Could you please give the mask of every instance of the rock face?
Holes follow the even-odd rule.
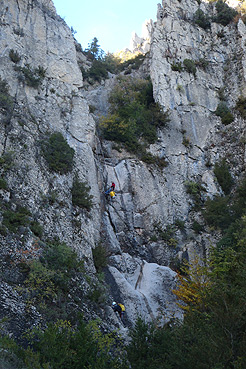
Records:
[[[150,51],[150,45],[152,37],[153,27],[153,22],[151,19],[145,21],[142,27],[142,34],[140,38],[134,31],[130,42],[130,49],[133,53],[137,51],[142,53],[145,54]]]
[[[241,20],[224,27],[214,23],[206,31],[193,22],[194,13],[200,8],[205,12],[214,13],[214,6],[192,0],[166,1],[158,5],[157,23],[147,22],[148,37],[138,40],[136,35],[133,45],[141,43],[144,52],[150,47],[150,54],[144,67],[149,66],[156,101],[169,112],[170,123],[158,132],[158,141],[149,148],[151,153],[165,159],[169,164],[164,168],[145,164],[128,153],[115,151],[111,142],[101,142],[96,134],[96,114],[89,113],[89,104],[96,105],[97,113],[106,113],[108,109],[107,97],[114,82],[115,75],[99,85],[85,90],[78,61],[83,59],[73,38],[71,31],[62,19],[57,15],[52,1],[26,0],[19,2],[12,0],[0,0],[0,81],[6,81],[9,93],[13,100],[8,109],[0,107],[0,156],[12,158],[8,167],[1,162],[1,175],[8,187],[0,189],[1,200],[0,221],[7,206],[14,211],[18,205],[26,206],[34,219],[42,225],[44,231],[43,240],[57,237],[75,250],[85,262],[86,273],[93,279],[96,275],[92,251],[101,242],[108,254],[108,265],[105,271],[105,279],[111,289],[105,306],[95,307],[95,311],[107,322],[109,327],[121,326],[109,307],[112,300],[122,301],[126,307],[126,323],[131,326],[139,314],[147,321],[157,320],[162,323],[173,316],[182,317],[171,290],[175,287],[175,273],[170,267],[183,258],[191,259],[195,253],[203,257],[217,236],[208,229],[198,235],[191,228],[192,221],[201,219],[201,214],[192,210],[194,202],[186,190],[186,181],[201,182],[206,189],[204,197],[211,197],[222,192],[213,173],[213,164],[225,156],[235,180],[239,178],[245,169],[245,123],[236,113],[234,122],[226,126],[221,123],[221,119],[214,114],[223,91],[228,106],[233,108],[239,96],[245,93],[246,64],[245,55],[245,26]],[[0,261],[2,274],[0,282],[0,319],[7,315],[11,317],[13,324],[9,324],[8,331],[17,335],[22,331],[38,323],[42,318],[40,312],[33,306],[30,320],[25,311],[26,299],[16,288],[20,276],[15,266],[21,253],[27,252],[35,258],[34,245],[38,237],[26,226],[18,234],[0,231]],[[75,151],[73,172],[61,175],[50,171],[42,154],[41,142],[50,133],[59,131]],[[90,212],[80,210],[72,204],[72,183],[76,174],[90,185],[94,205]],[[35,88],[28,84],[25,72],[34,75],[37,68],[41,68],[45,76]],[[103,192],[111,182],[115,182],[117,195],[114,201],[107,201]],[[157,237],[164,227],[175,226],[174,236],[168,240]],[[195,62],[196,72],[188,72],[183,63],[185,59]],[[82,304],[81,310],[89,317],[87,299]],[[26,319],[25,327],[19,325],[18,331],[12,327]],[[19,55],[19,61],[11,58],[11,50]],[[88,281],[84,281],[84,289],[88,288]],[[174,70],[176,66],[182,65],[181,70]]]

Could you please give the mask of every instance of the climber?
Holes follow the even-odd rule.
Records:
[[[105,190],[105,195],[111,194],[109,193],[113,191],[114,193],[115,188],[115,184],[116,183],[112,182],[111,186],[106,192]]]
[[[110,194],[111,199],[114,199],[116,195],[117,194],[113,191],[110,191],[109,196]]]
[[[112,308],[116,314],[116,312],[118,312],[120,319],[123,320],[123,316],[125,311],[125,306],[123,304],[114,302],[112,304]]]

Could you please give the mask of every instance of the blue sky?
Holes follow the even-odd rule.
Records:
[[[157,4],[161,0],[53,0],[55,6],[58,14],[65,20],[69,27],[73,27],[77,32],[74,37],[81,43],[83,49],[87,48],[88,45],[95,36],[99,40],[99,44],[105,52],[114,52],[129,47],[131,36],[134,31],[141,37],[142,25],[146,19],[152,19],[156,22]]]

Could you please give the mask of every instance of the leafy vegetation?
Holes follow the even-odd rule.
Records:
[[[19,206],[17,206],[16,211],[10,210],[5,210],[3,213],[3,219],[2,224],[10,231],[14,233],[16,233],[21,226],[27,227],[30,223],[30,219],[29,219],[31,215],[29,211],[25,207]]]
[[[223,0],[218,0],[216,3],[215,8],[216,6],[217,15],[212,20],[223,25],[224,26],[228,25],[238,13],[237,12],[236,10],[232,8]]]
[[[62,307],[62,301],[65,300],[71,278],[74,272],[82,270],[83,264],[78,260],[77,255],[70,247],[58,240],[53,240],[39,247],[40,258],[33,258],[29,261],[23,261],[20,266],[20,270],[25,272],[25,276],[24,287],[25,293],[28,297],[30,304],[37,306],[39,310],[45,314],[54,301],[56,301],[56,309],[53,309],[52,314],[56,317],[61,313]]]
[[[221,117],[221,122],[225,125],[227,125],[233,122],[234,118],[233,115],[227,105],[224,101],[221,101],[218,105],[216,110],[215,113],[217,116]]]
[[[9,56],[12,62],[17,63],[21,60],[21,58],[17,51],[14,51],[14,49],[11,49],[9,53]]]
[[[206,30],[207,29],[211,27],[211,25],[209,17],[200,9],[198,9],[195,13],[193,18],[195,23],[196,24],[200,27]]]
[[[156,368],[163,369],[171,368],[180,369],[208,369],[212,368],[235,369],[243,369],[246,365],[246,359],[244,351],[246,343],[245,327],[246,321],[246,274],[244,266],[246,261],[246,218],[242,217],[233,243],[225,249],[221,250],[212,249],[209,265],[201,264],[196,260],[191,264],[186,264],[178,278],[179,283],[177,288],[174,292],[179,300],[179,304],[185,313],[183,322],[174,320],[165,325],[157,328],[154,324],[147,324],[139,318],[134,328],[130,331],[131,341],[127,348],[128,358],[132,369]]]
[[[191,181],[185,181],[186,192],[191,195],[192,198],[194,202],[195,207],[198,208],[201,206],[203,200],[202,199],[202,193],[206,191],[202,184],[197,182]]]
[[[226,195],[230,193],[233,184],[233,180],[228,167],[225,159],[222,159],[221,162],[217,162],[215,165],[214,169],[214,173],[217,179],[219,184]]]
[[[65,174],[71,171],[73,167],[74,149],[70,147],[60,132],[56,132],[51,134],[47,142],[43,141],[42,144],[42,151],[43,155],[47,162],[50,170],[61,174]]]
[[[80,68],[82,72],[83,78],[91,84],[97,82],[101,82],[101,80],[108,78],[108,72],[116,74],[123,71],[127,74],[133,70],[138,69],[143,62],[144,58],[144,55],[140,53],[135,53],[127,52],[115,54],[109,53],[105,54],[98,43],[98,38],[94,37],[91,43],[88,44],[88,48],[84,50],[84,54],[86,55],[91,64],[90,68],[85,69],[83,65]]]
[[[84,208],[90,211],[93,205],[92,201],[93,197],[90,193],[90,186],[88,186],[88,184],[84,182],[80,182],[78,176],[75,176],[73,183],[72,190],[72,202],[74,206],[78,206],[82,208]]]
[[[183,70],[182,63],[180,62],[176,62],[178,63],[172,63],[171,68],[174,72],[175,71],[181,72]]]
[[[208,224],[209,224],[216,228],[225,229],[230,225],[231,221],[231,216],[229,208],[229,199],[226,195],[226,197],[221,196],[217,196],[213,199],[209,199],[206,201],[204,213],[203,212],[204,217]]]
[[[7,183],[5,179],[0,177],[0,189],[7,190],[8,188],[8,187]]]
[[[175,239],[176,232],[179,227],[180,226],[177,225],[181,223],[174,224],[170,224],[165,227],[162,226],[160,222],[156,222],[154,225],[154,231],[151,237],[152,240],[162,240],[169,246],[174,247],[176,246],[178,242],[176,238]]]
[[[217,196],[213,199],[208,199],[205,204],[205,209],[203,215],[208,224],[214,227],[222,230],[223,236],[219,243],[222,245],[226,244],[227,245],[234,242],[234,234],[238,229],[238,223],[241,217],[245,214],[246,208],[246,178],[241,183],[236,189],[235,193],[225,196]]]
[[[203,225],[196,221],[195,220],[192,224],[192,228],[196,234],[198,234],[204,230],[204,226]]]
[[[119,77],[118,81],[113,89],[109,99],[111,106],[109,115],[101,120],[100,127],[103,135],[105,139],[122,143],[128,151],[135,153],[144,158],[146,154],[146,145],[156,142],[157,136],[157,128],[165,126],[168,120],[168,114],[162,112],[159,106],[154,102],[152,85],[150,80],[139,79],[128,77]]]
[[[97,272],[101,272],[102,271],[105,266],[106,268],[107,262],[107,253],[105,247],[104,248],[102,244],[98,244],[94,249],[92,249],[94,264],[97,271]]]
[[[43,234],[43,228],[39,223],[38,221],[33,221],[35,220],[31,221],[30,226],[31,231],[38,237],[41,238]]]
[[[238,111],[243,119],[245,119],[246,117],[246,98],[243,96],[239,96],[239,97],[236,103],[236,107],[235,107]]]
[[[200,58],[196,61],[195,62],[196,66],[204,70],[206,70],[209,64],[209,61],[205,58]]]
[[[12,151],[6,151],[0,158],[0,167],[5,171],[9,170],[9,169],[13,168],[14,164],[14,152]]]
[[[0,107],[2,111],[5,115],[7,115],[12,112],[13,106],[13,99],[9,93],[8,90],[7,82],[3,80],[0,77]]]
[[[80,317],[77,327],[73,328],[68,320],[60,320],[55,323],[50,323],[46,329],[36,328],[29,332],[26,338],[28,344],[28,348],[22,348],[15,342],[8,337],[0,338],[1,348],[1,357],[5,359],[6,369],[15,356],[18,360],[18,368],[57,369],[86,369],[90,368],[111,369],[118,369],[125,368],[124,359],[120,353],[120,348],[113,333],[107,334],[103,334],[100,330],[100,326],[98,321],[92,321],[87,324]],[[114,350],[114,355],[111,354]]]
[[[194,74],[192,75],[196,76],[196,64],[193,60],[189,59],[184,59],[183,63],[185,70],[189,73]]]
[[[38,88],[39,86],[42,82],[45,76],[46,72],[46,70],[41,66],[36,67],[38,68],[32,68],[29,64],[25,64],[25,66],[23,67],[16,66],[15,68],[16,70],[21,72],[19,79],[24,81],[27,85],[34,88]]]

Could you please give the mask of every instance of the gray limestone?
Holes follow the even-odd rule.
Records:
[[[220,118],[213,114],[220,100],[219,93],[223,87],[227,104],[232,110],[238,97],[245,92],[246,65],[245,52],[245,26],[241,20],[225,27],[214,23],[207,32],[193,23],[193,15],[200,5],[194,0],[167,0],[158,5],[157,21],[146,23],[147,31],[143,39],[133,41],[151,50],[142,69],[134,74],[145,76],[148,67],[154,90],[154,96],[164,111],[169,111],[170,122],[158,132],[158,140],[148,148],[151,153],[165,159],[169,165],[163,168],[144,163],[132,154],[115,150],[112,142],[99,141],[96,131],[96,125],[101,115],[106,114],[109,107],[107,100],[115,79],[114,74],[100,84],[85,87],[78,62],[84,62],[84,57],[79,51],[70,29],[56,13],[52,1],[28,1],[0,0],[0,79],[7,81],[10,95],[14,98],[14,106],[7,124],[5,114],[0,110],[0,156],[11,152],[13,166],[7,171],[1,170],[8,184],[8,190],[0,190],[1,199],[13,208],[19,203],[27,207],[44,229],[44,237],[58,237],[72,247],[85,262],[85,271],[96,279],[92,250],[101,242],[106,249],[108,257],[107,280],[111,288],[106,307],[99,310],[111,327],[122,327],[109,307],[112,299],[120,299],[126,307],[126,322],[131,326],[139,315],[148,321],[155,320],[162,323],[174,316],[181,318],[172,290],[175,286],[175,272],[169,268],[176,258],[191,258],[196,253],[201,257],[206,255],[211,244],[216,242],[218,235],[206,229],[203,234],[196,235],[192,229],[192,221],[202,219],[200,213],[194,214],[193,208],[194,202],[186,190],[186,180],[202,183],[205,189],[204,198],[223,193],[213,174],[213,164],[224,156],[231,164],[228,150],[236,156],[236,163],[231,166],[232,174],[236,180],[245,168],[245,122],[235,114],[235,121],[228,126],[223,126]],[[60,131],[75,151],[74,170],[66,175],[50,173],[41,152],[40,141],[53,131]],[[0,282],[1,293],[0,304],[8,314],[15,314],[15,321],[28,318],[23,314],[25,299],[10,287],[13,276],[6,275]],[[81,180],[90,184],[94,204],[91,211],[81,210],[72,205],[71,188],[76,172]],[[14,257],[23,246],[31,252],[35,236],[29,231],[19,237],[0,235],[1,248],[0,261],[9,253]],[[29,87],[8,55],[11,49],[18,52],[21,58],[17,66],[22,67],[28,64],[32,69],[40,66],[45,69],[45,76],[38,88]],[[175,230],[176,243],[170,244],[155,235],[155,224],[159,224],[164,228],[178,220],[184,223],[184,230]],[[186,58],[198,63],[195,75],[184,70],[175,72],[171,65],[183,62]],[[110,202],[103,193],[112,181],[116,183],[116,198]],[[35,325],[41,317],[33,306],[33,318],[28,326]],[[203,11],[213,12],[213,6],[202,2],[200,6]],[[88,306],[83,302],[83,311],[88,315]],[[89,105],[96,107],[94,114],[90,114]],[[222,38],[217,35],[222,31],[226,34]],[[47,200],[52,194],[53,202]],[[205,68],[200,63],[207,61]]]

